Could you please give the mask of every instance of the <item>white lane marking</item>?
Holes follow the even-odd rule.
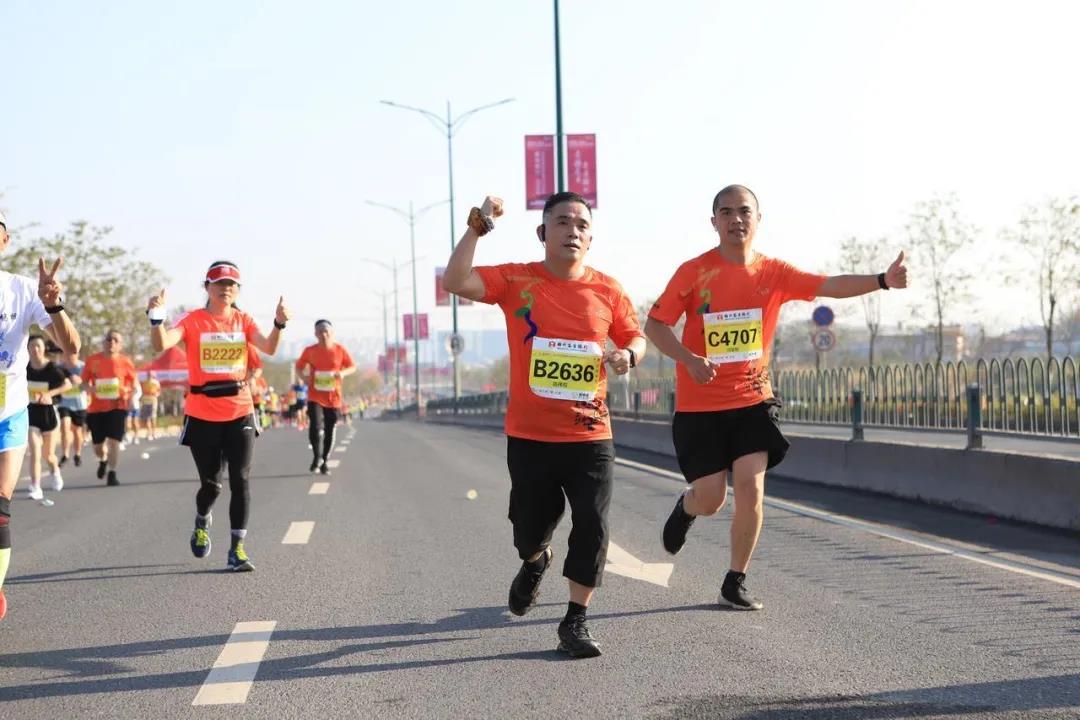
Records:
[[[340,446],[334,449],[335,454],[336,453],[342,453],[346,452],[347,448],[348,447],[342,446]]]
[[[674,567],[672,563],[646,563],[639,560],[613,542],[609,541],[606,567],[604,571],[633,579],[641,580],[664,587],[669,587],[668,583]]]
[[[276,626],[276,621],[248,621],[237,623],[191,705],[242,704],[246,702],[260,663],[268,647],[271,635]]]
[[[315,523],[312,521],[293,521],[290,525],[282,541],[282,544],[307,544],[313,531]]]
[[[881,537],[1007,571],[1049,581],[1063,586],[1080,589],[1080,581],[1067,575],[1021,563],[987,557],[977,552],[943,542],[924,539],[894,528],[816,509],[798,503],[766,497],[765,504],[826,522],[858,530]],[[685,482],[683,475],[658,467],[625,459],[617,458],[615,463]]]
[[[308,494],[311,495],[326,495],[329,488],[329,482],[314,482],[311,487]]]
[[[328,468],[332,469],[339,468],[341,461],[337,459],[331,459],[327,461]]]

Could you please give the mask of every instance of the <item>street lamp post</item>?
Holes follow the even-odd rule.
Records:
[[[469,117],[481,111],[511,102],[515,98],[507,98],[500,101],[476,107],[454,118],[451,111],[451,105],[448,100],[445,119],[431,111],[386,100],[379,101],[389,106],[419,113],[427,118],[439,129],[445,133],[447,139],[449,183],[450,244],[452,253],[456,245],[454,206],[453,160],[452,140],[455,133]],[[453,369],[453,387],[456,410],[456,401],[460,396],[460,367],[457,353],[452,353]],[[452,332],[455,339],[458,334],[458,300],[456,295],[451,294]]]
[[[566,190],[564,175],[564,152],[562,114],[561,69],[560,35],[559,28],[559,0],[554,0],[554,36],[556,111],[556,135],[555,142],[557,150],[557,169],[558,191],[562,192]]]
[[[399,330],[397,319],[399,317],[398,302],[398,293],[397,270],[403,266],[395,262],[390,264],[378,260],[367,258],[361,258],[362,261],[382,267],[392,273],[393,277],[394,310],[395,322],[395,345],[394,352],[396,409],[400,412],[401,408],[400,393],[401,382],[400,369],[400,359],[398,353],[398,348],[400,343]]]
[[[410,246],[412,271],[413,319],[414,363],[414,391],[418,418],[420,413],[420,405],[421,399],[419,366],[420,362],[419,343],[418,310],[416,267],[415,236],[415,223],[416,219],[432,209],[447,202],[447,200],[436,202],[422,208],[418,211],[414,211],[413,202],[410,200],[408,212],[399,208],[368,200],[367,204],[389,210],[404,218],[409,223],[410,233]]]
[[[389,347],[388,338],[387,305],[387,298],[390,292],[378,292],[372,291],[374,295],[380,297],[382,301],[383,315],[384,341],[384,354]],[[384,387],[388,382],[388,367],[384,361],[383,370],[383,377]]]

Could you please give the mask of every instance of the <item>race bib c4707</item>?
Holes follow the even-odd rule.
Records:
[[[336,388],[336,380],[334,371],[314,371],[314,390],[322,392],[333,392]]]
[[[760,359],[763,355],[763,331],[762,310],[758,308],[708,313],[704,315],[704,324],[706,355],[712,363],[729,363]]]
[[[245,334],[241,332],[219,332],[215,333],[202,333],[200,337],[199,357],[201,372],[209,374],[224,374],[245,373],[247,366],[247,343]]]
[[[547,398],[576,401],[591,401],[595,396],[598,388],[601,370],[602,348],[594,342],[533,337],[529,368],[529,385],[534,394]]]
[[[116,400],[120,399],[120,382],[119,378],[97,378],[94,384],[94,394],[98,399],[105,400]]]

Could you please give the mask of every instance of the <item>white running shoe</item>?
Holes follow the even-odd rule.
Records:
[[[135,436],[133,443],[134,444],[136,445],[140,444],[140,440],[138,436]]]
[[[119,450],[122,451],[126,450],[126,444],[123,440],[119,444]]]
[[[32,484],[29,489],[29,498],[32,500],[39,501],[44,498],[44,494],[40,484],[36,486]]]
[[[64,483],[61,473],[58,471],[52,473],[52,490],[58,492],[63,489]]]

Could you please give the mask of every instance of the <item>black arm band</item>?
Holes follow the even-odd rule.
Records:
[[[65,309],[63,305],[53,305],[55,306],[45,307],[46,313],[51,315],[61,312]]]
[[[885,273],[879,273],[877,276],[877,280],[880,288],[883,290],[888,290],[890,289],[886,282],[885,277],[886,277]]]
[[[161,319],[152,319],[149,321],[151,326],[156,326],[161,325],[164,321]]]

